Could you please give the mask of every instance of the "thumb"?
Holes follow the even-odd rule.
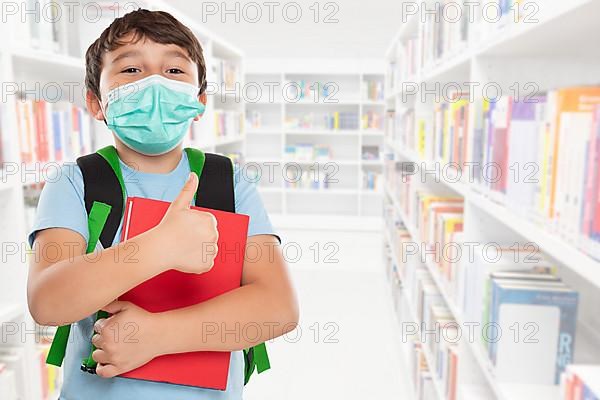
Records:
[[[130,302],[124,301],[115,300],[102,308],[102,310],[107,312],[111,314],[114,314],[119,312],[125,309],[129,303]]]
[[[199,181],[198,177],[195,172],[191,172],[188,179],[185,184],[181,191],[177,197],[171,205],[171,208],[180,209],[188,209],[192,200],[193,200],[197,190]]]

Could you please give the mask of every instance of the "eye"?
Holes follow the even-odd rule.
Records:
[[[169,68],[168,70],[167,68],[167,73],[172,74],[180,74],[184,73],[184,71],[178,68]]]
[[[134,67],[130,67],[121,71],[121,73],[125,73],[130,74],[141,72],[142,71],[138,68]]]

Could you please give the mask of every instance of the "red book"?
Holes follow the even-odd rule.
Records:
[[[141,284],[120,296],[118,300],[129,301],[151,312],[160,312],[195,305],[231,290],[240,287],[249,219],[246,215],[196,207],[191,208],[211,213],[216,217],[219,234],[218,243],[218,251],[212,270],[202,274],[186,273],[175,270],[168,270]],[[207,351],[172,354],[157,357],[141,367],[120,375],[124,377],[221,390],[226,390],[230,358],[230,352]],[[122,241],[136,236],[156,226],[162,219],[171,203],[144,198],[130,197],[127,199],[122,232]],[[202,332],[198,332],[199,340],[202,336]]]

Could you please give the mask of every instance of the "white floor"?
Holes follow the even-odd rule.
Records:
[[[291,231],[277,230],[281,234],[289,260],[300,259],[289,264],[301,307],[300,327],[297,331],[268,345],[272,369],[260,375],[253,376],[245,391],[245,400],[295,400],[320,399],[369,400],[410,399],[406,373],[402,362],[398,341],[400,336],[398,326],[394,319],[391,300],[382,263],[382,236],[378,233],[368,233],[324,231],[319,232],[295,230]],[[320,250],[316,263],[314,259],[317,246]],[[302,258],[295,255],[299,248],[302,252]]]

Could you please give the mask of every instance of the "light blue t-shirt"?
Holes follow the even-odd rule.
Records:
[[[198,388],[117,377],[108,380],[80,370],[81,361],[89,355],[94,319],[93,315],[75,323],[72,327],[64,363],[64,383],[59,400],[85,400],[92,399],[115,400],[241,400],[244,383],[244,361],[242,351],[232,352],[226,391]],[[34,241],[36,232],[48,228],[67,228],[80,233],[88,241],[87,215],[84,202],[83,179],[80,169],[74,164],[65,164],[58,176],[48,178],[40,197],[36,218],[29,239],[30,245]],[[184,151],[182,159],[174,170],[166,174],[155,174],[139,172],[120,162],[127,195],[167,201],[173,201],[182,189],[190,172],[187,156]],[[236,168],[234,179],[235,208],[237,213],[250,215],[248,236],[275,233],[254,184],[243,179],[240,170]],[[118,243],[121,233],[120,226],[113,244]]]

